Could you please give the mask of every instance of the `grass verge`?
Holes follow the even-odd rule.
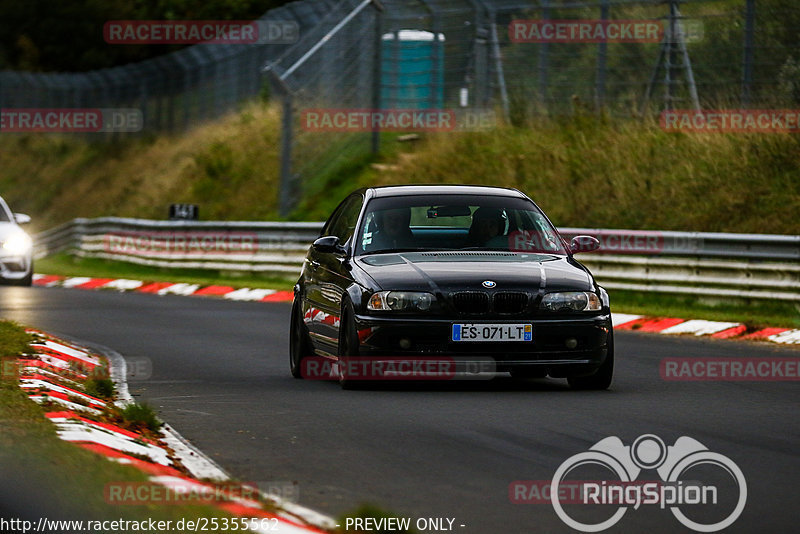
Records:
[[[291,290],[297,278],[224,271],[215,271],[199,269],[170,269],[137,265],[130,263],[91,258],[82,258],[65,253],[61,253],[36,261],[36,272],[64,276],[83,276],[97,278],[119,278],[158,282],[159,281],[205,285],[226,285],[234,287],[263,288],[282,290]]]
[[[740,322],[755,327],[775,327],[800,328],[800,306],[792,303],[776,301],[766,302],[746,302],[736,303],[736,301],[711,299],[706,297],[672,295],[619,290],[609,290],[612,310],[618,313],[627,313],[660,317],[673,317],[691,319],[701,319],[732,322]]]
[[[115,520],[141,521],[151,519],[158,521],[220,517],[231,517],[227,514],[209,506],[114,505],[106,501],[106,491],[110,484],[138,483],[147,481],[147,476],[137,469],[106,460],[98,455],[58,438],[53,424],[45,418],[42,408],[28,398],[19,388],[16,373],[8,372],[0,376],[0,470],[3,474],[3,482],[0,488],[0,511],[4,512],[3,517],[41,517],[96,521]],[[15,358],[27,350],[28,336],[22,327],[7,321],[0,321],[0,349],[4,358]]]
[[[576,111],[573,115],[551,118],[533,117],[514,126],[502,125],[486,131],[423,133],[416,142],[399,143],[397,134],[381,134],[381,154],[370,157],[365,134],[356,145],[335,134],[298,134],[294,172],[301,172],[298,203],[289,218],[293,220],[323,220],[348,192],[360,186],[417,183],[464,183],[516,187],[532,196],[558,226],[790,234],[800,234],[797,214],[800,210],[800,140],[790,134],[700,134],[664,132],[656,123],[617,119]],[[118,216],[163,219],[171,202],[198,203],[203,220],[278,220],[280,129],[280,107],[253,102],[228,115],[179,135],[159,135],[106,143],[49,135],[23,135],[0,139],[0,191],[14,209],[34,217],[30,229],[33,234],[76,217]]]

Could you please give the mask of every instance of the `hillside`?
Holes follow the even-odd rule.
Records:
[[[362,185],[409,183],[479,183],[521,188],[542,206],[558,226],[575,226],[800,234],[800,144],[796,137],[780,134],[740,135],[664,133],[657,125],[615,121],[588,115],[539,122],[525,128],[505,127],[486,132],[424,134],[420,141],[400,143],[386,136],[380,165],[346,163],[323,184],[315,183],[291,218],[295,220],[322,220],[347,192]],[[279,110],[260,104],[252,104],[240,112],[182,135],[152,137],[114,143],[89,143],[85,139],[37,135],[8,135],[0,137],[0,192],[16,211],[29,213],[34,219],[34,232],[74,218],[110,215],[164,219],[170,202],[199,203],[202,220],[276,220],[279,167]]]

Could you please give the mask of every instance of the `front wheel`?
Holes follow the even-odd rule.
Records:
[[[586,376],[568,377],[567,380],[571,388],[578,390],[604,390],[609,388],[613,378],[614,362],[614,353],[613,330],[609,334],[607,342],[607,354],[605,360],[601,365],[593,374]]]
[[[358,383],[357,379],[349,375],[348,368],[348,361],[350,357],[358,356],[358,351],[359,343],[354,320],[354,312],[350,303],[344,305],[340,319],[338,364],[339,374],[339,382],[342,389],[354,389]]]
[[[299,298],[295,298],[292,308],[290,326],[290,369],[292,376],[299,379],[303,378],[303,360],[312,354],[311,344],[303,318],[302,311],[302,306]]]
[[[33,279],[33,260],[30,261],[29,271],[27,275],[21,279],[12,282],[13,285],[22,286],[31,286]]]

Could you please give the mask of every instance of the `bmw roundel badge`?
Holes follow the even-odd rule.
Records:
[[[487,281],[483,281],[482,284],[485,288],[489,288],[490,289],[495,287],[496,286],[496,282],[489,280],[485,280]]]

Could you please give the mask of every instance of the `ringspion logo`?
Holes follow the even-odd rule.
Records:
[[[682,525],[697,532],[715,532],[725,529],[736,521],[744,509],[747,499],[747,484],[741,469],[728,457],[710,450],[697,440],[684,436],[677,439],[674,445],[668,446],[656,435],[646,434],[638,437],[630,446],[625,446],[620,438],[613,436],[599,441],[588,450],[572,456],[559,466],[553,477],[549,494],[554,509],[559,518],[570,527],[581,532],[599,532],[615,526],[632,507],[635,511],[642,506],[656,505],[663,510],[667,508]],[[609,517],[591,522],[576,513],[570,515],[565,508],[564,493],[560,488],[564,482],[575,484],[570,474],[588,466],[607,469],[614,475],[615,479],[580,483],[580,505],[606,505],[611,509]],[[687,512],[697,506],[725,508],[724,515],[708,522],[691,518]],[[714,467],[722,482],[711,484],[696,480],[683,480],[688,475],[696,473],[699,467]],[[732,480],[737,493],[729,512],[721,502],[721,484],[730,485]],[[661,480],[642,484],[630,484],[638,479],[642,471],[656,471]]]

